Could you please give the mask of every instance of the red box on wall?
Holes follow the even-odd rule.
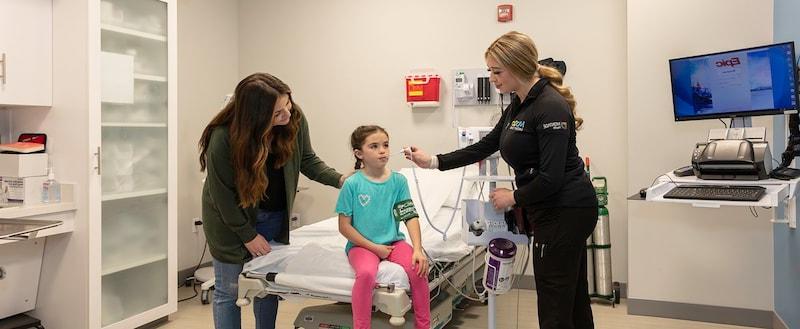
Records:
[[[432,107],[439,106],[441,77],[437,74],[414,74],[405,76],[406,84],[406,101],[413,107]]]
[[[498,11],[497,16],[498,23],[499,22],[508,22],[512,21],[513,17],[513,5],[509,4],[502,4],[497,6]]]

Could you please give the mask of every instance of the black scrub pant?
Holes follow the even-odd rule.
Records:
[[[594,329],[593,318],[588,293],[586,240],[592,233],[597,222],[598,211],[596,207],[589,208],[568,208],[528,209],[528,219],[532,226],[534,246],[532,253],[538,308],[538,314],[540,329]]]

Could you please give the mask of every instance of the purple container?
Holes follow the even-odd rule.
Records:
[[[503,238],[496,238],[491,240],[488,246],[488,249],[491,254],[496,257],[505,259],[512,258],[515,256],[517,248],[515,244],[511,241],[507,239]]]

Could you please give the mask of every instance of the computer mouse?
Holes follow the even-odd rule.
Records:
[[[647,188],[642,188],[641,190],[640,188],[639,195],[642,199],[646,198],[647,190]]]

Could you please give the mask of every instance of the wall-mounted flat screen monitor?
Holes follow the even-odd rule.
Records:
[[[770,45],[674,59],[669,60],[674,110],[675,121],[766,115],[778,114],[797,109],[798,84],[796,75],[797,67],[793,42]]]

